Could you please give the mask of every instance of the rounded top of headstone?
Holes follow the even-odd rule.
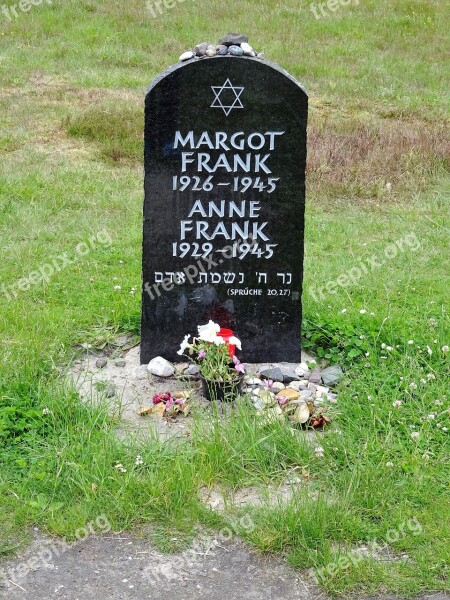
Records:
[[[248,40],[247,36],[235,33],[229,33],[218,41],[224,43],[216,46],[203,42],[194,46],[192,50],[188,50],[181,55],[178,63],[169,67],[161,73],[152,81],[147,89],[147,94],[156,87],[159,82],[180,69],[188,68],[195,68],[193,65],[200,67],[201,64],[211,61],[215,64],[222,62],[221,67],[225,70],[247,61],[255,66],[262,65],[279,73],[284,76],[301,89],[304,94],[308,96],[307,92],[303,85],[292,75],[277,64],[265,59],[264,54],[260,52],[256,52],[247,42],[237,40]],[[226,43],[231,44],[227,46]]]

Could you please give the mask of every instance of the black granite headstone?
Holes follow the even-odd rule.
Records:
[[[196,333],[198,325],[212,320],[224,327],[232,329],[243,345],[241,359],[248,362],[300,361],[301,296],[303,275],[307,94],[297,81],[280,67],[264,60],[249,57],[217,56],[212,58],[195,59],[173,66],[162,74],[150,85],[146,97],[145,130],[145,190],[143,248],[143,282],[141,362],[145,363],[158,355],[175,361],[183,335]]]

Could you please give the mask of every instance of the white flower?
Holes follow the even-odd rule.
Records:
[[[393,407],[395,408],[399,408],[402,404],[402,401],[398,400],[395,400],[393,403]]]
[[[433,352],[431,348],[427,345],[427,351],[430,356],[431,356]]]
[[[188,342],[190,335],[186,335],[180,346],[180,348],[177,352],[178,355],[183,355],[184,351],[191,346],[190,345]]]
[[[434,413],[430,413],[432,414],[429,414],[427,418],[430,420],[434,420],[436,415]]]
[[[429,461],[430,457],[430,455],[426,453],[422,456],[422,459],[425,461]]]
[[[323,447],[319,445],[319,446],[316,447],[314,452],[315,452],[316,457],[321,458],[324,456],[324,451]]]
[[[214,343],[217,345],[224,343],[222,338],[219,338],[217,335],[220,330],[220,325],[216,324],[211,319],[206,325],[202,325],[198,326],[198,338],[203,341]]]
[[[442,345],[441,351],[444,353],[448,353],[449,351],[449,347],[448,345],[444,345],[443,347]]]
[[[143,460],[141,455],[137,455],[135,462],[135,466],[136,464],[137,466],[142,465],[144,461]]]
[[[410,389],[417,389],[417,383],[413,382],[411,384],[410,382],[410,386],[409,384]]]
[[[370,316],[374,317],[376,315],[374,314],[376,313],[372,312],[371,311]]]
[[[386,350],[390,352],[391,351],[394,349],[390,346],[388,346],[387,345]]]
[[[420,434],[419,432],[413,432],[411,433],[411,437],[413,440],[417,440],[419,438]]]
[[[386,349],[386,344],[384,343],[381,344],[381,349]]]
[[[360,314],[366,314],[367,311],[364,309],[362,309],[358,312],[360,312]]]
[[[387,463],[386,461],[386,466],[389,467],[394,467],[394,463],[389,461]]]
[[[45,408],[42,410],[42,414],[45,415],[50,414],[51,412],[49,408]]]
[[[428,382],[423,378],[421,378],[420,381],[420,383],[425,384]]]
[[[346,307],[345,309],[344,307],[341,311],[342,314],[346,313],[347,311]]]
[[[119,285],[115,285],[114,288],[115,291],[117,291],[121,290],[121,286]]]
[[[413,345],[414,344],[414,340],[408,340],[408,345]]]
[[[440,400],[436,400],[435,403],[436,406],[442,406],[443,404]]]
[[[241,342],[237,337],[233,336],[231,336],[228,341],[230,345],[234,345],[240,350],[242,350],[242,347]]]
[[[427,378],[428,380],[432,380],[436,379],[435,375],[433,373],[429,373],[428,375],[427,373]]]
[[[442,427],[442,431],[448,432],[446,431],[448,431],[448,428],[446,427]]]
[[[370,353],[368,352],[366,352],[365,355],[367,357],[369,357]]]

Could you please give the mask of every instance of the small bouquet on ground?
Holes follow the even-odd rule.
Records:
[[[202,377],[208,381],[223,382],[233,382],[239,379],[242,379],[245,372],[245,367],[234,354],[232,347],[234,346],[241,350],[241,343],[239,339],[234,336],[227,336],[226,340],[220,336],[221,326],[210,320],[208,324],[198,326],[198,336],[193,338],[192,342],[189,341],[192,336],[188,335],[182,341],[178,355],[185,355],[196,364]]]
[[[155,394],[153,397],[151,406],[141,407],[138,411],[139,416],[156,415],[160,417],[170,418],[174,418],[178,415],[187,416],[190,411],[189,401],[190,397],[190,391],[173,392],[168,392]]]

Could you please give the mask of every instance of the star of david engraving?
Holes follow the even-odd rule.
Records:
[[[224,112],[227,117],[234,108],[244,108],[240,98],[245,88],[243,87],[234,86],[228,78],[222,86],[211,86],[212,91],[214,92],[215,98],[210,108],[221,108]]]

